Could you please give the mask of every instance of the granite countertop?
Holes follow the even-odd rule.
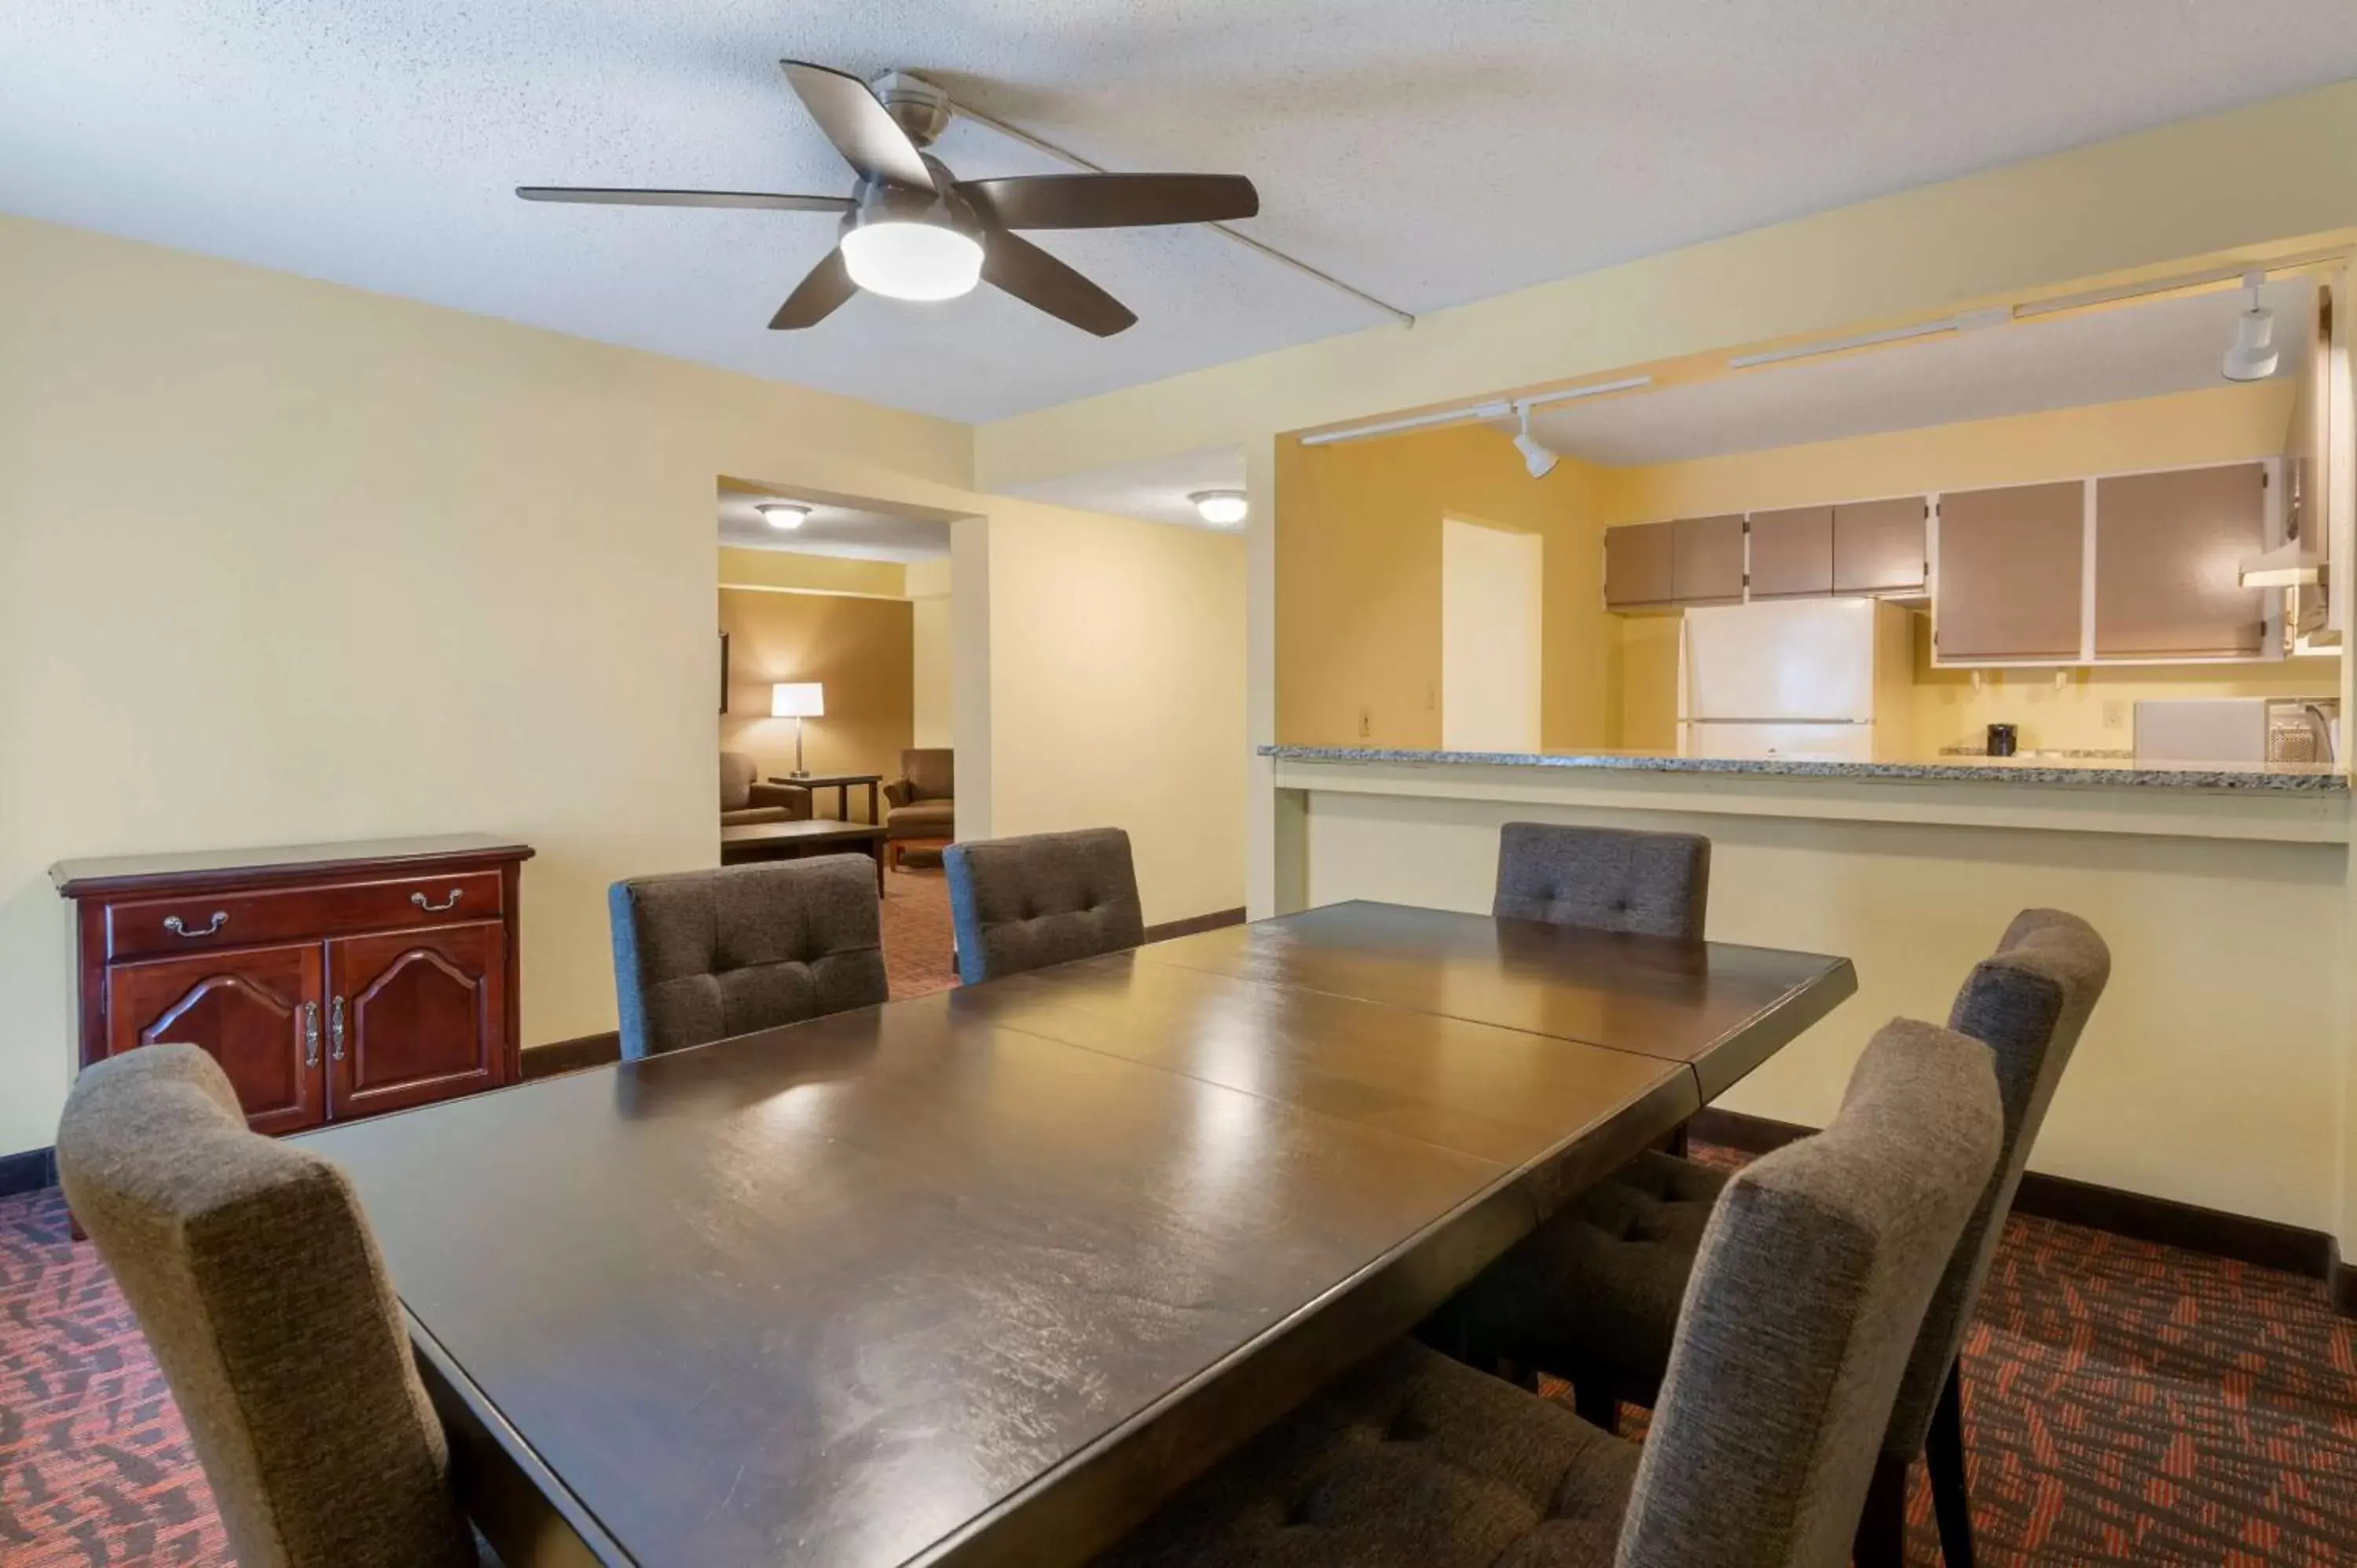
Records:
[[[1322,763],[1446,764],[1642,772],[1747,774],[1809,778],[2021,783],[2085,787],[2163,788],[2244,791],[2290,791],[2346,794],[2348,778],[2330,765],[2137,762],[2131,757],[1951,757],[1912,761],[1863,762],[1796,757],[1753,759],[1699,757],[1649,751],[1602,751],[1556,755],[1280,745],[1260,746],[1260,753],[1278,760]]]

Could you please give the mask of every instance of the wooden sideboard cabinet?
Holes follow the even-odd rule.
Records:
[[[520,867],[531,847],[489,835],[456,835],[245,851],[63,861],[50,869],[54,886],[75,906],[80,1066],[156,1042],[195,1043],[221,1062],[255,1130],[275,1135],[500,1087],[521,1079],[516,934]]]

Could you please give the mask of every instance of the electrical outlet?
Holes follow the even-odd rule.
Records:
[[[2102,724],[2104,728],[2113,730],[2126,727],[2127,714],[2127,703],[2124,701],[2105,701],[2102,708]]]
[[[1359,712],[1358,734],[1361,738],[1369,738],[1372,735],[1372,706],[1361,705]]]

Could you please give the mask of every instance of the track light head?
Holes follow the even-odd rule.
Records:
[[[1554,469],[1559,460],[1559,455],[1545,446],[1531,434],[1529,424],[1529,410],[1527,404],[1516,404],[1521,427],[1512,443],[1522,456],[1528,474],[1534,479],[1544,477]]]
[[[2266,380],[2276,373],[2281,356],[2272,340],[2273,313],[2259,304],[2259,289],[2266,274],[2254,271],[2244,279],[2248,295],[2248,306],[2238,318],[2234,343],[2223,357],[2222,371],[2228,381],[2253,381]]]

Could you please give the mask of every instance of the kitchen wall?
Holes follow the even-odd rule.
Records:
[[[898,778],[900,752],[913,744],[913,606],[907,600],[724,586],[718,594],[720,628],[730,636],[729,712],[719,718],[719,748],[754,755],[764,777],[787,774],[794,767],[796,720],[770,717],[770,685],[778,682],[816,682],[823,685],[824,715],[802,721],[806,766],[811,772],[866,772]],[[832,794],[821,798],[820,814],[832,814],[835,806]]]
[[[2283,451],[2296,389],[2284,380],[1660,465],[1596,468],[1593,491],[1600,519],[1614,523],[2076,478],[2089,474],[2275,456]],[[2340,677],[2337,659],[2304,659],[2266,665],[2114,668],[2069,671],[2058,691],[2050,671],[1988,671],[1976,690],[1969,671],[1931,668],[1927,618],[1919,618],[1912,727],[1921,743],[1931,747],[1978,739],[1989,722],[2018,723],[2025,747],[2126,748],[2134,701],[2199,696],[2336,696]],[[1617,743],[1636,749],[1674,746],[1676,616],[1616,617]]]
[[[1276,735],[1290,743],[1437,747],[1441,744],[1442,618],[1442,525],[1445,518],[1543,536],[1541,743],[1553,750],[1609,744],[1614,627],[1601,610],[1601,538],[1591,490],[1595,471],[1567,459],[1540,480],[1530,478],[1505,432],[1469,426],[1316,447],[1289,441],[1278,445],[1276,558]]]
[[[907,567],[898,563],[817,555],[791,551],[762,550],[723,546],[718,549],[719,581],[724,585],[858,595],[898,599],[908,595]]]

